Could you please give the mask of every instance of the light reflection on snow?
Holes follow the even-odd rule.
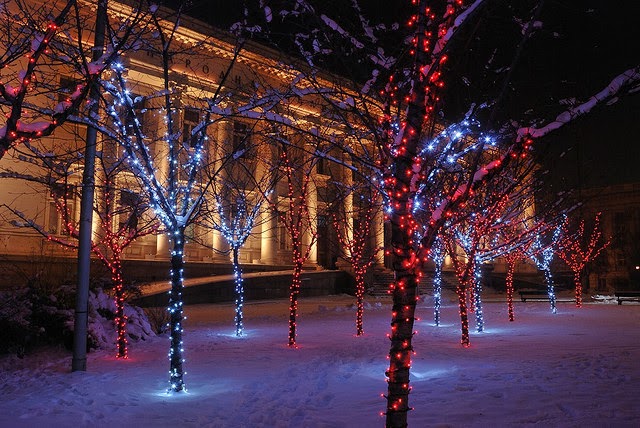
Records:
[[[492,327],[488,328],[486,326],[483,332],[478,332],[474,330],[469,332],[473,335],[475,334],[478,335],[486,336],[484,335],[506,334],[513,334],[513,333],[512,329],[508,328]]]
[[[148,393],[149,396],[157,398],[161,400],[182,401],[188,401],[196,399],[200,400],[201,399],[211,397],[229,392],[229,384],[217,383],[214,385],[201,385],[193,388],[188,386],[186,391],[176,392],[169,392],[165,389],[158,391]]]
[[[241,336],[237,336],[234,330],[227,333],[216,332],[214,333],[209,333],[208,336],[223,337],[233,339],[241,340],[246,339],[257,336],[256,332],[249,330],[245,329],[244,331],[243,329],[243,333]]]
[[[425,370],[421,370],[414,365],[413,364],[411,372],[411,381],[416,382],[428,380],[448,376],[457,369],[454,368],[429,368],[425,367]]]

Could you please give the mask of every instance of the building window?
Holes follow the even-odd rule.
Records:
[[[196,224],[192,222],[185,227],[184,234],[184,236],[187,241],[195,241],[197,237],[197,233]]]
[[[278,212],[277,219],[277,228],[278,250],[290,250],[290,243],[289,236],[286,225],[285,225],[283,219],[282,221],[283,216],[286,216],[286,213],[282,212]]]
[[[48,204],[48,211],[46,229],[48,233],[59,235],[69,235],[69,225],[74,227],[78,218],[78,214],[77,210],[78,206],[76,202],[74,186],[67,184],[57,184],[51,185]]]
[[[76,80],[70,77],[66,76],[61,76],[59,83],[58,102],[70,101],[70,96],[76,91],[78,84]]]
[[[240,122],[233,122],[233,132],[232,143],[233,153],[243,152],[238,156],[244,158],[248,156],[248,152],[250,148],[250,132],[249,127],[247,124]]]
[[[626,259],[624,250],[620,249],[616,249],[614,253],[616,267],[625,267],[627,262]]]
[[[124,124],[127,135],[135,135],[137,127],[140,131],[140,132],[144,133],[143,124],[143,116],[145,109],[145,102],[143,97],[135,95],[130,95],[133,102],[133,108],[134,109],[130,110],[124,107],[125,111],[123,112]],[[136,124],[136,120],[139,122]]]
[[[626,216],[624,212],[616,212],[614,215],[614,233],[618,235],[622,235],[626,233],[627,225],[627,221]]]
[[[316,170],[317,174],[326,175],[330,175],[329,163],[328,159],[320,157],[317,161],[316,166]]]
[[[607,282],[606,278],[598,278],[597,283],[597,291],[606,291],[607,289]]]
[[[197,133],[196,135],[192,135],[193,130],[197,127],[200,122],[200,116],[198,111],[194,109],[188,108],[184,110],[183,117],[182,135],[183,143],[191,148],[195,148],[197,145],[201,136],[201,133]]]
[[[140,218],[147,207],[140,194],[137,193],[130,190],[120,190],[120,196],[118,214],[118,230],[128,230],[133,231],[137,230]]]

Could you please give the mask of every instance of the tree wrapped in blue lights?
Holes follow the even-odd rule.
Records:
[[[556,227],[537,233],[531,245],[526,252],[528,256],[534,263],[539,270],[543,272],[549,300],[550,309],[553,314],[557,313],[555,288],[551,268],[553,260],[559,246],[562,232],[562,227],[564,221],[557,223]]]
[[[138,180],[141,190],[147,197],[149,205],[162,225],[163,235],[158,236],[158,249],[169,252],[170,262],[169,321],[170,349],[169,392],[185,391],[184,378],[183,309],[184,261],[187,227],[193,224],[216,172],[206,171],[205,166],[222,163],[209,153],[209,139],[214,125],[222,119],[218,110],[213,109],[227,96],[221,92],[242,49],[242,41],[227,46],[230,60],[215,81],[198,82],[187,76],[185,65],[197,60],[207,60],[211,52],[206,41],[194,46],[186,46],[180,37],[180,13],[165,21],[158,14],[159,9],[153,6],[146,13],[146,26],[141,29],[140,37],[135,49],[157,59],[160,72],[159,87],[138,86],[127,79],[128,73],[136,66],[123,60],[112,65],[109,80],[103,80],[105,107],[108,117],[104,123],[91,116],[87,120],[95,124],[103,134],[116,141],[126,157],[128,168]],[[219,88],[209,93],[191,92],[190,88],[200,83]],[[120,33],[111,33],[112,43],[116,43]]]
[[[234,156],[232,143],[226,148],[232,152],[224,155],[233,158],[222,169],[219,173],[212,177],[212,189],[213,197],[211,201],[205,201],[200,222],[204,226],[219,232],[228,245],[231,252],[234,278],[235,304],[234,316],[235,334],[239,337],[243,335],[244,327],[243,307],[245,298],[242,270],[239,260],[240,251],[256,228],[262,224],[261,219],[265,198],[269,193],[269,187],[272,183],[269,171],[263,168],[256,172],[256,155],[259,149],[254,138],[251,142],[251,133],[245,133],[239,137],[245,140],[236,142],[247,149],[243,154],[238,153]]]
[[[434,314],[434,323],[436,326],[440,326],[441,320],[442,286],[442,272],[446,254],[446,249],[441,237],[438,237],[435,241],[431,249],[431,258],[435,265],[433,281],[433,292]]]

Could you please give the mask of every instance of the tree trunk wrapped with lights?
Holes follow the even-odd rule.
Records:
[[[440,326],[441,316],[442,286],[442,273],[445,256],[445,249],[443,244],[441,238],[438,238],[431,249],[431,257],[434,262],[435,266],[433,281],[433,292],[434,314],[434,323],[436,326]]]
[[[114,299],[116,308],[114,321],[116,325],[116,329],[117,337],[116,341],[117,353],[116,358],[128,358],[126,331],[127,318],[124,312],[124,305],[125,301],[124,294],[124,283],[122,275],[122,267],[120,258],[120,254],[113,257],[111,263],[112,281],[114,288]]]
[[[395,279],[392,290],[393,303],[391,324],[388,378],[388,388],[386,414],[386,427],[407,427],[407,412],[411,409],[408,402],[411,359],[413,350],[412,343],[418,282],[420,275],[419,267],[421,262],[419,253],[420,243],[413,241],[419,226],[413,216],[412,201],[421,177],[421,159],[417,157],[424,122],[430,118],[438,98],[434,91],[441,86],[440,72],[435,69],[447,59],[442,50],[446,41],[444,35],[453,24],[456,6],[449,4],[441,21],[434,23],[435,15],[424,0],[412,1],[419,8],[409,24],[415,27],[412,53],[415,58],[411,76],[412,87],[405,99],[407,105],[405,122],[400,128],[398,135],[389,132],[390,141],[388,148],[391,157],[389,169],[385,176],[385,182],[390,208],[389,220],[391,224],[391,256]],[[436,221],[425,234],[423,251],[428,251],[442,222]],[[386,87],[392,100],[395,92],[393,78]]]
[[[515,254],[511,253],[506,256],[507,268],[505,283],[507,296],[508,316],[509,321],[514,321],[513,294],[514,291],[513,282],[516,262],[518,257]]]
[[[171,269],[170,273],[171,283],[171,290],[169,296],[169,303],[168,308],[170,320],[169,319],[170,341],[170,390],[178,393],[184,389],[183,370],[183,330],[182,326],[183,316],[183,298],[182,296],[184,287],[183,280],[184,259],[183,255],[184,249],[184,226],[176,230],[175,234],[171,237],[173,246],[171,252]]]
[[[235,301],[234,320],[236,336],[242,336],[244,327],[243,326],[243,315],[244,293],[244,288],[242,274],[242,270],[239,263],[238,252],[239,254],[239,248],[233,246],[232,250],[234,277]]]

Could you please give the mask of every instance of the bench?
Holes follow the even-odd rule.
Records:
[[[618,292],[613,293],[617,299],[618,305],[622,305],[623,300],[624,301],[636,301],[640,302],[640,291],[622,291]]]
[[[548,290],[519,290],[520,297],[522,302],[526,302],[528,300],[549,300]]]

